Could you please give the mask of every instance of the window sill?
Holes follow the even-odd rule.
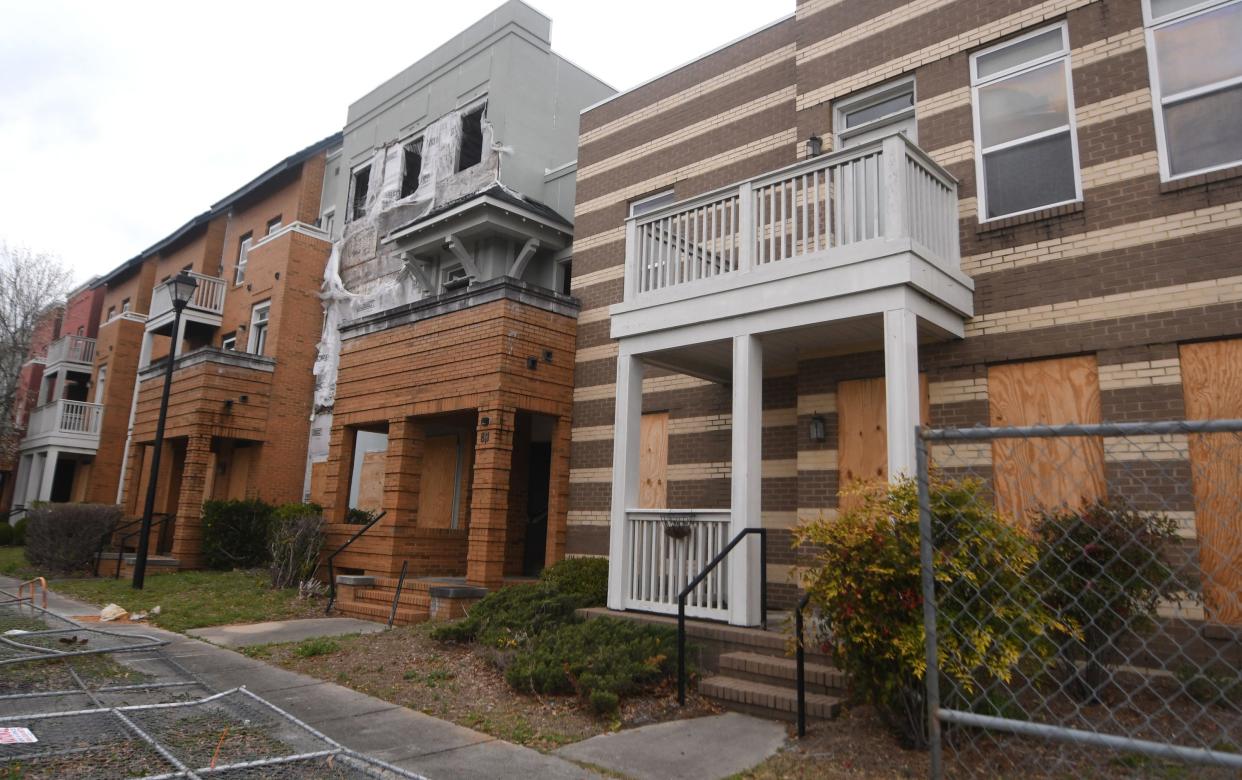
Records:
[[[1242,177],[1242,163],[1228,168],[1169,181],[1161,181],[1160,190],[1162,194],[1177,192],[1235,178]]]
[[[997,219],[978,223],[976,227],[976,235],[1009,228],[1082,212],[1084,208],[1084,202],[1080,200],[1074,202],[1030,212],[1016,216]]]

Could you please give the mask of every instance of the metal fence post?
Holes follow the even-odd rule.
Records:
[[[933,542],[931,519],[927,445],[921,426],[916,426],[915,431],[920,540],[920,561],[927,668],[925,673],[928,734],[930,753],[930,776],[935,780],[943,778],[943,756],[939,712],[940,708],[938,658],[936,638],[936,617]]]

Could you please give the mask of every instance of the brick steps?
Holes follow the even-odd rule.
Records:
[[[728,708],[759,716],[784,720],[796,720],[797,708],[796,692],[792,686],[775,685],[721,675],[700,680],[699,691],[709,697],[715,699]],[[841,699],[835,696],[808,692],[806,696],[808,718],[829,719],[835,718],[840,711]]]
[[[334,611],[344,616],[386,623],[391,613],[391,594],[386,603],[381,600],[362,601],[347,597],[338,599],[334,606]],[[405,606],[399,604],[394,621],[394,625],[410,625],[426,621],[430,616],[428,610]]]
[[[748,652],[737,652],[720,655],[720,672],[734,678],[773,685],[793,687],[796,683],[796,659],[787,657],[778,657]],[[844,689],[847,681],[844,673],[835,667],[808,661],[804,666],[807,691],[828,695]]]

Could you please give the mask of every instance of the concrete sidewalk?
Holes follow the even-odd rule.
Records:
[[[243,686],[349,748],[437,780],[457,778],[594,778],[598,776],[562,758],[548,755],[327,682],[280,669],[221,647],[145,624],[125,621],[100,625],[110,630],[142,633],[170,641],[164,652],[218,691]],[[53,589],[48,608],[65,616],[97,614],[99,608],[57,595]],[[15,589],[18,580],[0,577],[0,589]]]
[[[385,626],[380,623],[344,617],[323,617],[209,627],[187,630],[186,635],[224,647],[244,647],[274,643],[296,642],[312,638],[378,633],[385,630]]]

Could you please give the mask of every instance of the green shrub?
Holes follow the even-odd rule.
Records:
[[[122,515],[120,508],[114,505],[65,503],[44,503],[29,511],[29,521],[25,533],[26,548],[25,557],[33,566],[52,573],[74,573],[86,569],[93,561],[102,540],[113,532]]]
[[[495,648],[514,648],[524,645],[528,639],[555,627],[579,621],[574,611],[584,605],[581,596],[561,593],[543,583],[529,583],[503,588],[486,596],[471,608],[467,617],[460,621],[438,627],[432,631],[432,638],[450,641],[473,641]]]
[[[202,546],[204,561],[208,568],[222,570],[255,568],[266,564],[271,559],[268,544],[268,533],[275,509],[265,502],[257,500],[213,501],[203,503],[202,526]]]
[[[272,588],[286,588],[297,587],[310,578],[318,565],[320,553],[325,539],[322,507],[316,504],[291,503],[279,507],[275,512],[269,528],[269,541],[271,584]]]
[[[824,638],[839,666],[849,674],[854,694],[874,705],[883,721],[910,745],[926,745],[924,681],[926,666],[920,570],[917,486],[912,479],[893,485],[872,484],[859,489],[861,503],[833,520],[817,520],[797,530],[797,541],[814,551],[815,565],[806,570],[802,583],[823,615],[828,633]],[[1009,682],[1022,662],[1032,658],[1043,664],[1056,652],[1048,633],[1071,628],[1059,623],[1044,604],[1027,576],[1037,560],[1035,544],[1004,520],[982,496],[979,481],[948,482],[933,478],[930,488],[933,542],[935,546],[940,665],[946,702],[957,696],[977,698],[997,683]]]
[[[14,533],[13,527],[8,522],[0,521],[0,546],[7,546],[12,545],[13,541]]]
[[[1071,690],[1090,700],[1104,680],[1103,668],[1109,656],[1109,648],[1118,637],[1149,629],[1154,623],[1158,603],[1163,599],[1176,599],[1187,587],[1178,581],[1165,555],[1178,539],[1176,522],[1161,514],[1140,513],[1116,503],[1097,501],[1079,509],[1047,510],[1035,515],[1032,529],[1039,545],[1039,557],[1031,575],[1045,602],[1072,629],[1059,634],[1064,669],[1072,681]]]
[[[365,525],[371,522],[374,518],[376,513],[358,508],[351,508],[347,510],[344,522],[347,524],[360,525]]]
[[[25,546],[26,542],[28,525],[28,519],[25,516],[12,526],[13,530],[13,537],[12,544],[15,546]]]
[[[583,597],[583,606],[604,606],[607,601],[608,579],[608,561],[604,558],[567,558],[544,570],[540,578],[551,587],[562,593],[577,595]]]
[[[664,626],[644,625],[625,620],[601,618],[586,622],[563,625],[545,634],[518,651],[506,671],[506,680],[518,690],[540,693],[576,693],[601,714],[614,711],[621,696],[632,695],[668,679],[675,670],[676,656],[676,631]]]

